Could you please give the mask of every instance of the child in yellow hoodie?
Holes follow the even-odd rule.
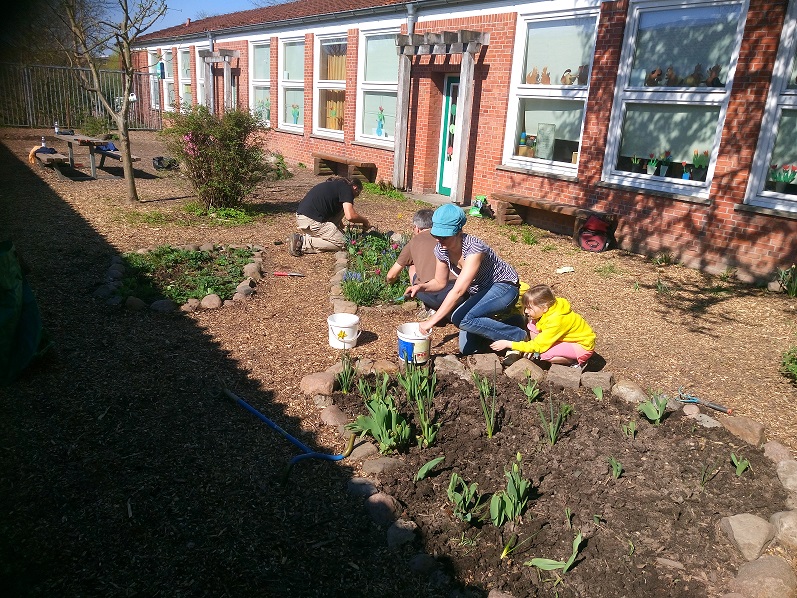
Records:
[[[550,287],[543,285],[536,285],[528,290],[522,298],[525,313],[529,320],[530,340],[517,342],[506,340],[495,341],[490,346],[492,350],[497,351],[506,349],[538,355],[540,359],[551,363],[583,368],[594,352],[595,334],[583,317],[571,310],[570,303],[562,297],[556,297]]]

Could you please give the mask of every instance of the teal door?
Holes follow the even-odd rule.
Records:
[[[456,172],[456,166],[458,158],[458,152],[454,144],[456,127],[457,101],[459,86],[459,76],[447,76],[444,82],[444,95],[439,163],[438,192],[443,195],[450,196]]]

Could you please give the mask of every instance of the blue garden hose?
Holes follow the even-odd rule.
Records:
[[[321,453],[314,451],[303,443],[287,432],[241,398],[225,387],[223,391],[226,396],[239,405],[254,415],[274,430],[278,432],[288,440],[303,451],[303,453],[292,458],[289,463],[283,476],[286,480],[294,464],[302,460],[310,458],[332,461],[339,461],[349,456],[352,452],[355,440],[355,435],[351,434],[346,450],[341,454],[333,454]]]

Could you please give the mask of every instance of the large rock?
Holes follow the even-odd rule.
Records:
[[[337,299],[333,301],[333,313],[343,313],[356,314],[358,307],[356,303],[345,300]]]
[[[599,388],[606,392],[611,391],[614,382],[612,373],[603,371],[595,372],[586,371],[581,373],[581,386],[591,389]]]
[[[434,359],[434,370],[437,375],[451,374],[455,375],[464,380],[470,381],[471,377],[464,365],[454,356],[449,354],[436,356]]]
[[[335,405],[332,405],[322,410],[320,417],[323,424],[330,426],[336,426],[346,424],[349,420],[348,416]]]
[[[764,455],[777,464],[783,461],[790,460],[792,457],[789,448],[776,441],[769,441],[764,444]]]
[[[769,543],[775,535],[775,527],[760,517],[750,514],[740,514],[729,517],[723,517],[720,522],[720,527],[748,561],[752,561],[758,558],[763,550]]]
[[[331,395],[334,389],[335,380],[335,376],[328,372],[320,372],[304,376],[300,382],[300,389],[305,395],[310,396],[320,394],[327,395]]]
[[[199,306],[202,309],[219,309],[222,305],[222,301],[220,297],[216,294],[209,294],[202,299]]]
[[[784,511],[773,514],[769,522],[774,526],[777,541],[792,551],[797,551],[797,511]]]
[[[415,522],[410,520],[398,519],[388,528],[387,535],[387,539],[388,547],[392,549],[411,543],[415,540],[415,534],[418,526]]]
[[[385,527],[389,526],[398,519],[401,512],[401,506],[395,498],[387,494],[379,492],[368,497],[365,502],[366,510],[373,521],[378,525]]]
[[[797,598],[797,579],[789,563],[781,557],[765,555],[754,561],[743,564],[740,568],[732,584],[733,590],[742,594],[747,598]]]
[[[468,355],[467,360],[468,368],[473,372],[492,381],[494,376],[497,377],[503,373],[503,368],[497,355],[493,353],[487,353],[485,354],[480,354]]]
[[[247,264],[243,268],[243,275],[252,279],[256,282],[262,278],[262,272],[261,268],[260,263],[256,262],[252,262]]]
[[[729,416],[722,420],[722,424],[730,433],[751,445],[759,447],[766,441],[765,436],[765,429],[763,424],[749,418],[737,416]]]
[[[546,383],[556,389],[567,389],[578,390],[581,383],[581,372],[580,368],[575,368],[557,364],[552,364],[548,372],[546,378]]]
[[[631,380],[623,379],[618,381],[611,389],[611,393],[613,397],[617,397],[621,400],[634,405],[647,401],[649,398],[646,392],[637,384]]]
[[[529,377],[540,385],[545,377],[545,372],[542,368],[532,361],[525,358],[520,358],[506,368],[503,374],[519,382],[524,382]]]
[[[777,474],[783,486],[791,493],[797,493],[797,461],[790,459],[778,463],[777,468]]]

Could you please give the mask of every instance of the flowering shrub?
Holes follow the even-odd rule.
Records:
[[[264,150],[258,143],[257,134],[264,130],[256,117],[246,111],[227,111],[220,117],[211,114],[205,106],[197,106],[186,112],[176,112],[171,116],[173,125],[163,131],[169,151],[177,158],[181,165],[181,171],[189,180],[193,189],[207,210],[213,207],[237,207],[243,199],[268,172],[268,167],[264,160]]]
[[[374,232],[363,234],[349,228],[346,232],[346,245],[349,256],[348,268],[340,285],[345,298],[360,305],[370,305],[390,302],[402,296],[404,291],[409,284],[407,273],[403,271],[396,283],[387,284],[385,277],[404,245],[392,242],[387,235]]]
[[[791,183],[797,175],[797,165],[784,165],[779,169],[777,164],[772,164],[770,168],[769,176],[772,181]]]

